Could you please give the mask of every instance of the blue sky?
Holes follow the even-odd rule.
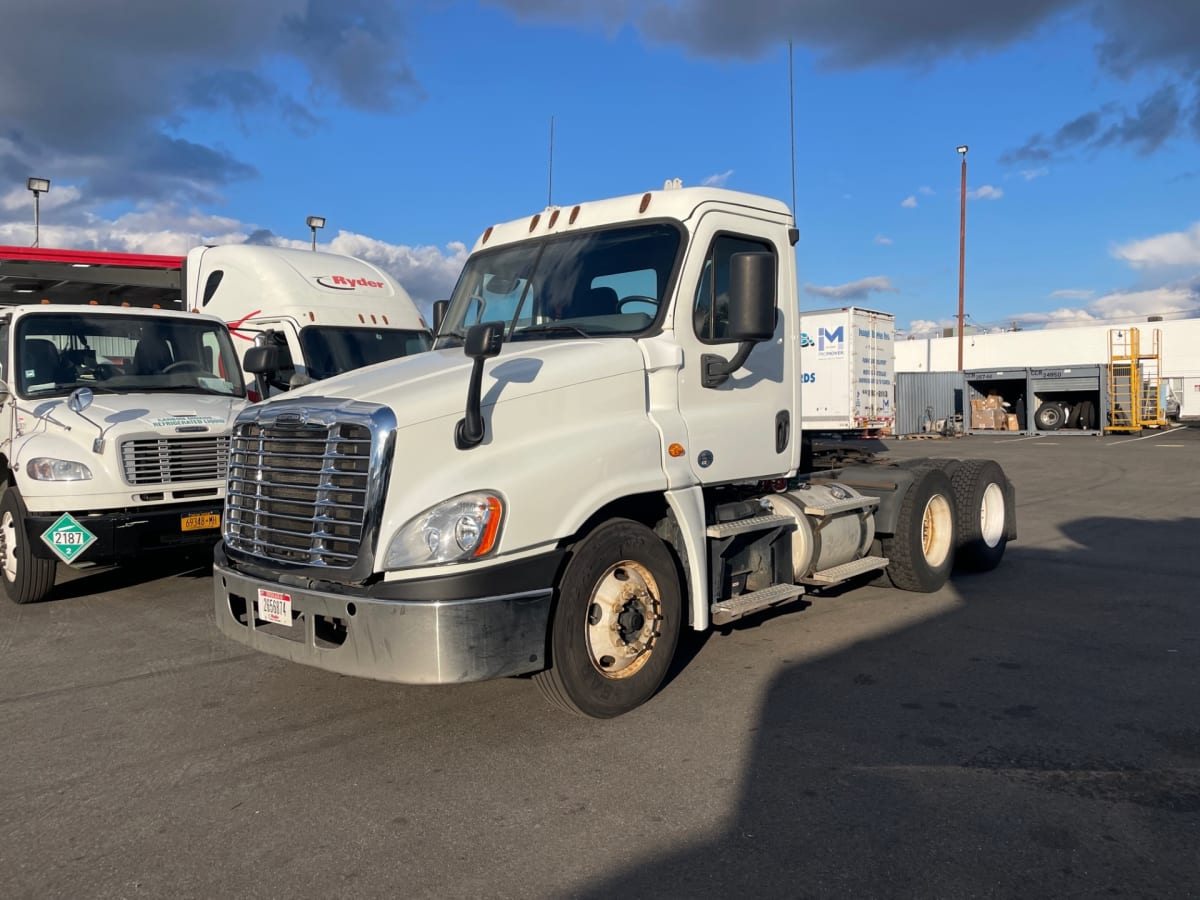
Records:
[[[307,243],[306,215],[324,215],[321,244],[384,264],[424,304],[448,293],[470,245],[486,225],[536,212],[547,203],[550,116],[555,122],[553,200],[562,204],[660,187],[667,178],[721,184],[790,201],[787,40],[794,40],[797,248],[803,304],[813,307],[857,303],[895,312],[901,327],[918,333],[952,321],[957,308],[960,143],[969,144],[966,312],[981,326],[1065,323],[1200,311],[1200,5],[1193,0],[1012,0],[1004,5],[882,0],[675,0],[377,3],[366,0],[211,0],[202,6],[130,0],[117,5],[81,0],[0,0],[12,39],[0,73],[0,244],[32,241],[32,198],[23,186],[29,174],[53,180],[42,202],[42,245],[176,253],[203,242]]]

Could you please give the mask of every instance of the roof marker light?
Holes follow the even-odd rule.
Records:
[[[651,193],[648,192],[643,195],[639,208],[639,213],[644,213],[650,204],[651,198]]]
[[[529,232],[532,233],[537,226],[540,220],[540,214],[536,214],[532,216],[529,227]]]
[[[569,217],[568,224],[574,224],[580,212],[580,206],[576,204],[573,208]]]
[[[555,209],[551,214],[548,224],[548,228],[553,228],[555,225],[559,216],[559,210]]]
[[[381,319],[382,317],[383,324],[388,325],[389,323],[387,318],[385,314],[381,314]]]
[[[486,243],[490,237],[493,231],[493,226],[489,226],[485,231],[481,239],[481,243]]]

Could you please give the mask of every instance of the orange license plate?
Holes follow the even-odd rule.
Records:
[[[181,530],[185,532],[190,531],[213,529],[220,528],[220,513],[208,513],[185,516],[181,517]]]

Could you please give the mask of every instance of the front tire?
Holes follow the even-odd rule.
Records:
[[[655,694],[668,672],[678,642],[682,617],[682,599],[676,563],[663,541],[646,527],[629,519],[615,519],[596,528],[576,545],[560,581],[550,636],[550,668],[533,676],[548,701],[571,712],[596,718],[612,718],[634,709]]]
[[[881,538],[882,549],[889,562],[886,572],[893,586],[904,590],[926,593],[937,592],[947,581],[954,565],[957,546],[956,521],[956,507],[952,482],[942,468],[932,465],[916,469],[914,481],[901,501],[895,534]]]
[[[5,594],[14,602],[20,604],[32,603],[42,600],[53,587],[57,566],[54,560],[35,556],[28,544],[24,525],[25,511],[17,488],[11,484],[4,488],[0,501],[0,572]]]

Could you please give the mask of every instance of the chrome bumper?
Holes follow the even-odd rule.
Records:
[[[462,600],[419,600],[385,599],[296,588],[242,574],[219,559],[214,565],[214,597],[217,626],[227,637],[269,654],[342,674],[410,684],[435,684],[468,682],[532,672],[545,668],[551,589]],[[257,620],[255,613],[259,588],[290,595],[294,624],[290,627]]]

